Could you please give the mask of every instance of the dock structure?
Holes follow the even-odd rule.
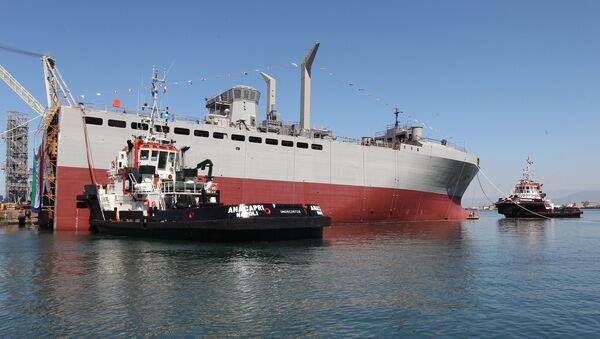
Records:
[[[9,202],[21,203],[27,201],[27,197],[29,189],[28,148],[28,137],[29,133],[28,116],[24,113],[9,111],[7,115],[6,133],[1,137],[5,140],[6,146],[6,159],[2,167],[5,172],[5,193],[6,197]]]

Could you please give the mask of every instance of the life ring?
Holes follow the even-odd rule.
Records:
[[[217,191],[218,189],[218,184],[216,183],[212,183],[211,187],[210,189],[214,191]]]
[[[271,210],[269,208],[265,208],[265,213],[266,215],[270,215],[271,214]]]

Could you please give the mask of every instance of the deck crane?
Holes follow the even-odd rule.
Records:
[[[53,58],[47,55],[43,55],[0,45],[0,49],[7,51],[40,58],[43,64],[44,80],[46,92],[47,108],[44,108],[27,89],[23,86],[0,64],[0,78],[30,107],[43,118],[39,131],[43,136],[43,141],[44,153],[47,159],[46,174],[47,185],[43,197],[42,206],[42,210],[38,218],[40,226],[53,228],[54,219],[57,159],[58,153],[59,113],[64,100],[66,105],[76,107],[77,105]]]

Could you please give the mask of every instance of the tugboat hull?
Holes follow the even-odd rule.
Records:
[[[496,204],[499,214],[503,214],[507,218],[545,218],[543,217],[552,218],[579,218],[583,213],[580,209],[567,207],[551,209],[545,208],[544,204],[535,204],[537,203],[528,204],[522,203],[518,205],[513,202],[504,202]]]
[[[94,229],[101,233],[117,235],[169,239],[195,240],[200,241],[233,242],[267,240],[265,241],[322,238],[323,232],[323,227],[329,226],[331,218],[323,216],[306,216],[302,217],[273,218],[265,217],[259,217],[244,219],[214,220],[169,222],[152,221],[148,222],[91,220],[91,224]]]

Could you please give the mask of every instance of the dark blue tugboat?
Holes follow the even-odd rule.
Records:
[[[528,157],[526,167],[523,171],[523,178],[516,184],[514,189],[507,198],[502,198],[495,204],[499,214],[503,214],[506,218],[579,218],[583,212],[579,208],[571,207],[556,207],[550,200],[546,199],[546,194],[541,190],[542,184],[532,179],[531,168],[532,162]]]

